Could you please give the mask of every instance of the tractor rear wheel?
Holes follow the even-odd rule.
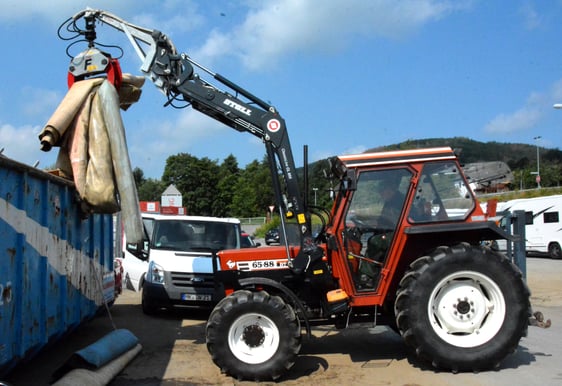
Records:
[[[515,351],[521,338],[526,335],[530,310],[530,293],[522,278],[522,272],[502,255],[486,247],[462,243],[454,247],[441,247],[428,256],[420,258],[411,265],[411,269],[401,280],[395,304],[395,312],[398,328],[405,341],[421,359],[429,362],[435,367],[454,371],[479,371],[496,367],[507,355]]]
[[[207,347],[215,364],[225,373],[236,378],[257,381],[275,380],[293,365],[300,350],[301,344],[301,334],[299,322],[293,309],[289,306],[278,296],[273,296],[265,291],[252,292],[245,290],[239,290],[219,302],[210,315],[206,328],[206,337]]]

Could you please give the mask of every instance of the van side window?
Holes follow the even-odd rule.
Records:
[[[546,212],[545,214],[544,212],[543,219],[544,223],[558,223],[559,221],[559,212]]]
[[[525,224],[528,225],[532,225],[534,223],[534,219],[533,212],[531,211],[526,211],[525,214]]]
[[[150,241],[152,241],[153,232],[154,228],[154,219],[150,218],[144,218],[142,219],[144,226],[145,230],[147,234],[149,242]]]

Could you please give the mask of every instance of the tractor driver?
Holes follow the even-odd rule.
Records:
[[[383,177],[379,183],[380,190],[379,195],[384,203],[376,226],[377,230],[368,240],[367,244],[366,255],[369,258],[379,262],[383,261],[391,241],[393,237],[394,231],[403,207],[405,195],[400,189],[402,178],[402,174],[399,169],[395,171],[388,171]]]
[[[384,262],[389,247],[393,238],[394,232],[404,205],[405,195],[409,185],[401,181],[410,180],[411,174],[407,169],[391,169],[382,171],[375,171],[364,173],[360,176],[357,188],[346,218],[346,243],[352,271],[356,273],[356,285],[361,290],[371,290],[377,288],[379,272]],[[366,205],[365,197],[376,197],[380,199],[370,201],[371,205]]]

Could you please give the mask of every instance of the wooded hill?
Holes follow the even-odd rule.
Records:
[[[143,201],[159,201],[162,193],[171,183],[182,193],[184,205],[190,215],[203,215],[245,217],[263,216],[274,203],[269,166],[265,157],[261,161],[255,160],[241,169],[234,155],[230,155],[222,161],[198,158],[186,153],[168,156],[162,179],[145,179],[142,170],[136,168],[134,172],[139,199]],[[536,147],[532,145],[491,142],[484,143],[461,137],[412,140],[389,146],[369,149],[369,151],[380,151],[447,146],[458,150],[461,163],[466,164],[479,162],[502,161],[509,165],[514,177],[513,182],[508,188],[512,190],[536,189]],[[333,187],[324,172],[329,166],[326,160],[318,160],[309,166],[309,202],[328,209],[332,203],[329,192]],[[541,183],[542,187],[562,187],[562,150],[539,148]],[[303,167],[297,170],[301,184],[303,181]]]
[[[524,168],[531,166],[536,166],[537,154],[536,145],[511,143],[489,142],[480,142],[464,137],[455,137],[451,138],[438,138],[411,140],[388,146],[372,148],[367,151],[404,150],[408,149],[447,146],[459,150],[459,160],[464,164],[468,163],[492,161],[501,161],[507,163],[512,170]],[[562,164],[562,151],[558,149],[548,149],[539,146],[540,163],[547,163]]]
[[[500,161],[506,163],[511,169],[513,176],[513,180],[506,190],[523,190],[536,188],[537,152],[536,145],[492,142],[481,142],[462,137],[455,137],[451,138],[437,138],[410,140],[396,144],[368,149],[366,152],[372,152],[448,146],[456,150],[462,165],[475,163]],[[541,187],[562,187],[562,151],[555,149],[550,149],[539,147]],[[311,164],[309,180],[311,189],[316,188],[318,192],[325,192],[330,188],[323,176],[323,170],[328,166],[324,159]],[[325,207],[329,207],[330,203],[326,195],[322,194],[317,197],[319,204]],[[302,170],[299,170],[299,175],[302,180]],[[314,202],[314,196],[308,199]]]

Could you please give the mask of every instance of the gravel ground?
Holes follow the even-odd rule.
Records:
[[[562,323],[562,260],[527,258],[527,280],[532,292],[533,308],[552,320],[551,328],[530,327],[528,337],[522,339],[517,351],[505,360],[498,371],[454,374],[435,371],[420,364],[408,354],[402,340],[398,335],[384,327],[338,330],[328,327],[315,328],[313,340],[304,339],[301,353],[295,366],[277,383],[259,383],[263,385],[332,385],[336,383],[358,385],[498,385],[502,386],[539,384],[545,386],[562,385],[562,371],[560,367],[562,356]],[[109,386],[154,385],[253,385],[253,382],[238,381],[222,374],[212,362],[205,346],[204,328],[208,313],[199,311],[176,311],[153,317],[145,316],[140,309],[140,294],[126,290],[111,309],[111,319],[106,315],[98,317],[82,326],[78,330],[15,370],[6,381],[15,386],[48,385],[53,372],[75,351],[99,339],[115,327],[128,329],[139,338],[144,349],[112,382]]]

